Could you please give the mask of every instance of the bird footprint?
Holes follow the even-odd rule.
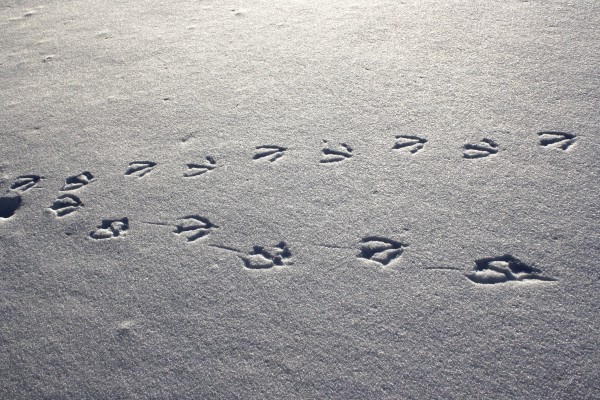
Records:
[[[404,248],[409,246],[405,243],[377,236],[370,236],[362,239],[360,252],[358,257],[361,258],[378,263],[384,266],[388,265],[397,258],[404,252]]]
[[[483,284],[494,284],[512,281],[539,280],[537,281],[554,281],[555,279],[541,274],[541,270],[532,266],[527,265],[518,259],[508,254],[499,257],[483,258],[475,261],[475,266],[474,271],[466,274],[466,277],[474,283]]]
[[[194,177],[205,173],[213,170],[217,168],[215,159],[210,156],[206,156],[206,163],[200,164],[190,163],[186,164],[188,168],[188,170],[184,172],[184,177]]]
[[[481,142],[473,144],[465,144],[463,147],[464,151],[462,156],[467,159],[471,159],[487,157],[494,154],[498,154],[498,145],[493,139],[484,138]]]
[[[70,194],[65,194],[60,196],[59,196],[49,208],[57,217],[62,217],[77,211],[84,205],[77,196]]]
[[[93,239],[99,240],[115,238],[122,236],[125,236],[129,228],[129,221],[127,217],[123,217],[125,218],[110,220],[103,220],[96,230],[91,232],[89,236]]]
[[[267,157],[269,162],[273,162],[280,158],[284,155],[288,148],[274,145],[264,145],[256,147],[257,153],[253,157],[254,160],[259,160]]]
[[[43,177],[36,175],[24,175],[19,177],[11,184],[10,188],[11,190],[20,192],[24,192],[36,186],[43,178]]]
[[[65,179],[65,184],[60,191],[70,191],[78,189],[90,183],[94,180],[94,176],[88,171],[85,171],[80,174],[69,177]]]
[[[322,149],[323,158],[320,161],[320,163],[330,163],[339,162],[347,159],[352,157],[353,150],[352,147],[345,143],[340,143],[337,148],[331,148],[326,140],[323,140],[326,147]]]
[[[242,259],[246,268],[251,269],[269,269],[278,266],[283,266],[292,264],[291,260],[292,254],[286,243],[282,241],[274,246],[268,247],[258,246],[254,246],[252,251],[245,255],[240,256]]]
[[[156,162],[148,161],[135,161],[129,163],[129,167],[125,173],[126,176],[135,176],[140,178],[151,172],[157,164]]]
[[[214,229],[219,227],[212,223],[209,219],[196,215],[191,215],[180,218],[176,222],[174,233],[175,233],[183,237],[189,242],[195,241],[208,235]]]

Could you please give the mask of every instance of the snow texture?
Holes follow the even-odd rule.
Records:
[[[0,399],[600,399],[600,2],[593,0],[440,0],[264,1],[176,0],[172,1],[4,0],[0,6]]]

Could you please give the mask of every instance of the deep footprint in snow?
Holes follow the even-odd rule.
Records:
[[[511,281],[521,282],[526,280],[533,281],[555,281],[555,279],[541,274],[541,270],[532,266],[526,264],[514,257],[508,254],[499,257],[483,258],[475,261],[475,266],[474,271],[466,274],[466,277],[473,282],[479,284],[494,284],[503,283]]]
[[[92,173],[88,171],[85,171],[80,174],[71,176],[65,179],[65,184],[60,191],[70,191],[75,190],[87,185],[93,181],[94,177]]]
[[[270,269],[276,267],[281,267],[293,264],[292,263],[291,259],[292,254],[287,244],[283,241],[273,246],[264,247],[262,246],[254,246],[252,251],[247,254],[242,254],[238,256],[243,260],[245,268],[252,269]]]
[[[362,238],[360,252],[357,258],[360,258],[375,262],[383,266],[387,266],[403,254],[405,247],[408,247],[408,244],[379,236],[371,236]]]
[[[59,196],[49,208],[57,217],[62,217],[78,211],[83,205],[82,201],[76,196],[71,194],[66,194]]]
[[[319,163],[334,163],[343,161],[352,157],[353,149],[352,147],[345,143],[341,143],[334,148],[327,143],[329,141],[323,140],[325,146],[322,150],[322,157]]]
[[[90,232],[89,236],[93,239],[98,240],[117,238],[126,235],[129,228],[129,222],[127,217],[123,217],[125,218],[110,220],[103,220],[101,224],[97,228],[95,231]]]
[[[422,137],[410,135],[399,135],[395,137],[397,142],[394,145],[393,149],[398,150],[408,150],[412,154],[416,153],[422,149],[428,141],[427,139]]]
[[[157,164],[156,162],[148,161],[134,161],[129,163],[129,166],[125,173],[126,176],[134,176],[140,178],[146,175],[152,171]]]
[[[22,205],[22,200],[21,196],[18,195],[14,196],[4,196],[0,197],[0,220],[7,219],[13,216],[18,209]]]
[[[469,159],[482,158],[490,156],[498,153],[498,145],[493,139],[484,138],[481,142],[472,144],[465,144],[463,147],[463,158]]]
[[[210,234],[213,229],[218,228],[218,226],[213,223],[208,219],[197,215],[191,215],[180,218],[176,222],[174,233],[183,237],[189,242],[192,242],[202,238]]]
[[[19,192],[24,192],[36,186],[43,178],[43,177],[36,175],[21,175],[11,184],[10,189],[11,190]]]

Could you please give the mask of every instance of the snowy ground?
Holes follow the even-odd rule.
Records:
[[[600,73],[600,1],[422,1],[418,0],[294,1],[27,1],[5,0],[0,7],[0,391],[1,399],[226,399],[313,398],[600,399]]]

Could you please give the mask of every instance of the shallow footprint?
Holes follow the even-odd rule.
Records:
[[[276,267],[280,267],[292,264],[291,258],[292,254],[286,243],[282,241],[274,246],[262,247],[264,246],[254,246],[252,251],[247,254],[240,256],[244,263],[245,268],[252,269],[270,269]]]
[[[465,144],[463,147],[463,158],[469,159],[482,158],[490,156],[498,153],[498,145],[493,139],[484,138],[481,142],[472,144]]]
[[[148,161],[135,161],[129,163],[129,166],[125,173],[126,176],[134,176],[140,178],[151,172],[157,164],[156,162]]]
[[[101,224],[97,228],[95,231],[90,232],[89,236],[93,239],[100,240],[106,239],[117,238],[121,236],[125,236],[129,228],[129,222],[127,217],[123,217],[125,218],[110,220],[103,220]]]
[[[93,181],[94,177],[91,172],[85,171],[80,174],[72,176],[65,179],[65,184],[60,191],[70,191],[75,190],[87,185]]]
[[[547,147],[554,147],[566,151],[574,144],[576,139],[576,135],[564,132],[552,131],[544,131],[536,134],[540,137],[540,145]]]
[[[20,192],[24,192],[36,186],[43,178],[43,177],[36,175],[24,175],[19,177],[11,184],[10,188],[11,190]]]
[[[399,135],[394,138],[396,138],[396,142],[393,148],[395,150],[399,150],[404,149],[408,150],[412,154],[414,154],[421,150],[427,142],[428,140],[422,137],[410,135]]]
[[[408,247],[408,244],[379,236],[371,236],[362,238],[360,252],[357,258],[360,258],[375,262],[383,266],[387,266],[403,254],[405,247]]]
[[[196,215],[191,215],[180,218],[176,222],[174,233],[175,233],[183,237],[189,242],[193,242],[210,234],[213,229],[218,228],[218,226],[212,223],[209,219]]]
[[[71,194],[65,194],[60,196],[59,196],[49,208],[57,217],[62,217],[70,214],[79,210],[83,205],[82,201],[76,196]]]
[[[257,153],[253,157],[254,160],[259,160],[267,157],[269,162],[273,162],[282,157],[288,149],[284,147],[273,145],[265,145],[256,147]]]
[[[497,257],[483,258],[475,261],[475,266],[474,271],[466,274],[466,277],[473,282],[479,284],[495,284],[513,281],[537,280],[538,281],[555,281],[555,279],[541,274],[541,270],[532,266],[526,264],[509,254]]]
[[[351,146],[345,143],[340,143],[336,148],[332,148],[328,143],[329,142],[323,139],[325,146],[322,150],[322,158],[319,163],[333,163],[340,162],[352,157],[353,150]]]
[[[200,164],[190,163],[186,164],[188,170],[184,172],[184,177],[193,177],[201,175],[213,170],[218,167],[216,165],[216,160],[210,156],[206,156],[206,163]]]

